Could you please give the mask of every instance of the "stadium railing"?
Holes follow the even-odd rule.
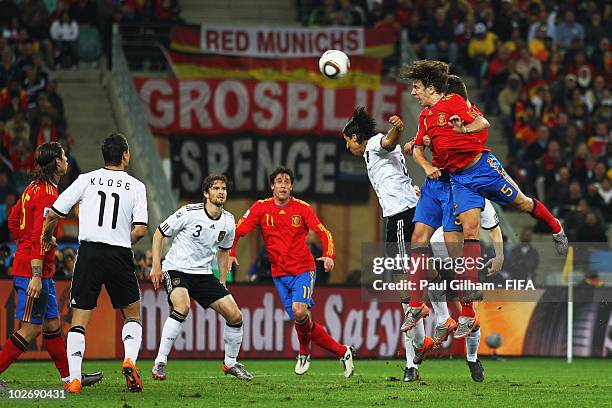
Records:
[[[112,59],[113,63],[108,83],[114,114],[119,127],[128,139],[130,143],[131,158],[130,165],[134,170],[136,175],[147,187],[148,196],[149,226],[156,226],[170,214],[176,210],[177,200],[161,164],[161,160],[154,142],[142,104],[135,88],[130,70],[121,45],[121,39],[116,25],[113,30]],[[149,235],[154,232],[155,228],[149,227]]]

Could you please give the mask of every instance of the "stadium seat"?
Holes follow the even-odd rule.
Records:
[[[78,52],[79,60],[87,62],[92,62],[96,61],[101,57],[102,49],[100,35],[96,27],[81,26],[78,40]]]

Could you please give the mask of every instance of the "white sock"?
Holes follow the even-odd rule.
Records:
[[[180,313],[174,310],[166,320],[163,327],[158,354],[155,360],[155,363],[167,363],[167,358],[172,348],[174,342],[182,330],[182,326],[187,316]]]
[[[467,361],[473,362],[477,362],[477,352],[479,347],[480,339],[480,329],[479,329],[469,334],[466,338]]]
[[[429,297],[436,316],[436,324],[441,324],[445,322],[450,316],[448,309],[447,303],[446,294],[445,290],[441,289],[428,289]],[[442,277],[438,274],[432,282],[437,284],[443,282]]]
[[[140,321],[133,320],[129,320],[125,322],[122,331],[122,337],[124,345],[125,355],[125,359],[131,359],[134,364],[136,363],[142,339],[142,326]]]
[[[420,319],[417,323],[415,327],[413,327],[410,331],[413,342],[414,347],[419,348],[423,346],[424,342],[425,333],[424,328],[423,319]]]
[[[233,325],[231,326],[226,322],[224,333],[224,347],[225,353],[224,362],[225,366],[229,368],[233,367],[236,363],[236,359],[240,349],[243,338],[243,331],[242,322],[237,325]]]
[[[406,367],[409,368],[416,367],[416,366],[413,361],[415,355],[414,351],[413,342],[410,332],[410,331],[405,333],[404,340],[405,349],[406,355]]]
[[[81,326],[75,326],[69,330],[67,337],[67,356],[70,374],[70,381],[77,379],[81,382],[81,370],[82,362],[85,350],[85,329]]]

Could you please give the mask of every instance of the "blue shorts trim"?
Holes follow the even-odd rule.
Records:
[[[455,210],[457,215],[474,208],[479,208],[484,209],[484,197],[501,205],[507,205],[515,200],[520,191],[516,182],[509,177],[500,163],[494,155],[489,152],[483,152],[481,159],[473,166],[466,170],[456,172],[451,174],[452,195],[455,203]]]
[[[17,293],[16,319],[29,323],[39,325],[44,321],[53,319],[59,317],[55,284],[52,278],[46,278],[42,279],[42,290],[38,299],[27,297],[27,288],[30,282],[30,278],[15,276],[13,279],[14,288]]]
[[[462,231],[462,227],[459,221],[454,214],[454,205],[450,180],[448,174],[444,173],[443,176],[436,180],[427,178],[421,188],[421,194],[417,203],[413,222],[420,222],[429,226],[435,230],[442,226],[444,232]]]
[[[292,304],[296,302],[306,303],[309,309],[314,305],[314,301],[312,300],[316,271],[309,271],[298,275],[284,276],[273,278],[273,280],[280,298],[286,311],[291,319],[295,319],[292,308]]]

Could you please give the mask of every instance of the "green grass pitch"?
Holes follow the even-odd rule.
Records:
[[[564,406],[595,407],[612,406],[612,365],[609,359],[579,359],[570,365],[561,359],[510,359],[503,361],[491,361],[484,358],[483,362],[486,372],[485,383],[473,383],[464,360],[433,359],[424,362],[421,369],[421,381],[416,383],[402,383],[403,360],[356,360],[356,373],[348,380],[343,377],[340,363],[333,360],[313,360],[309,372],[300,378],[293,373],[294,362],[289,360],[244,360],[245,366],[256,376],[252,382],[246,382],[221,374],[220,361],[169,361],[167,381],[153,381],[150,375],[152,361],[138,361],[142,373],[144,393],[140,394],[128,393],[120,368],[120,362],[100,361],[85,361],[84,371],[104,370],[105,376],[103,382],[59,401],[32,400],[15,405],[16,401],[0,398],[0,406],[18,406],[131,407],[246,407],[250,406],[295,407],[450,406],[487,406],[492,403],[495,408],[508,406],[533,407]],[[17,362],[1,376],[14,389],[46,389],[57,388],[57,372],[50,362]]]

